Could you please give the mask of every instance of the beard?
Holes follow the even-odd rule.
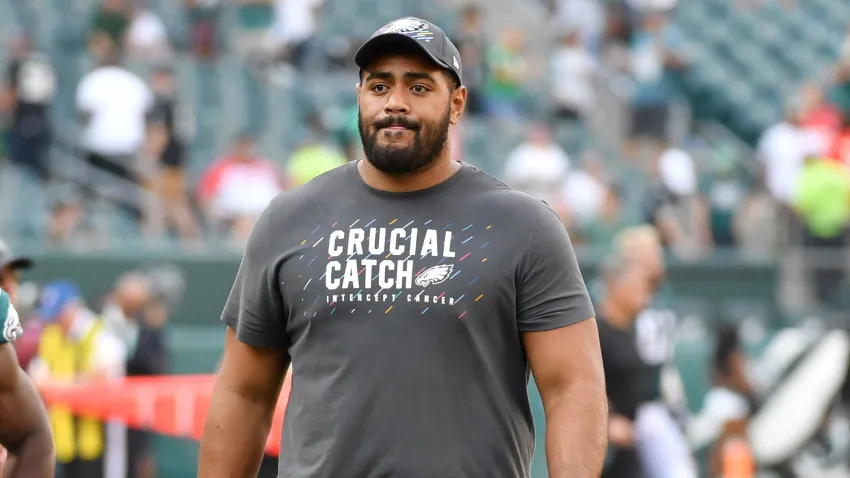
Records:
[[[377,169],[388,174],[399,175],[410,174],[423,171],[433,167],[440,155],[446,147],[450,122],[450,107],[439,121],[431,124],[413,121],[403,116],[392,116],[373,122],[371,126],[371,132],[367,130],[362,118],[358,111],[358,127],[363,145],[365,159]],[[384,128],[392,126],[402,126],[413,132],[414,138],[412,142],[406,146],[394,144],[378,144],[378,136]]]

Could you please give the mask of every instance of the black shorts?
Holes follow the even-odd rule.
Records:
[[[666,127],[669,114],[669,107],[665,105],[660,106],[635,106],[632,112],[630,135],[633,138],[645,138],[649,139],[662,140],[666,138]]]

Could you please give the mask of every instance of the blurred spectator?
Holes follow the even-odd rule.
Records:
[[[131,21],[131,10],[128,0],[101,0],[92,14],[89,26],[89,46],[95,57],[99,59],[106,55],[110,55],[113,48],[122,49],[125,43],[125,36]]]
[[[191,51],[198,60],[211,61],[216,59],[218,52],[219,19],[221,11],[221,0],[184,0],[189,31]]]
[[[316,31],[319,12],[325,0],[274,0],[274,23],[272,27],[272,35],[277,51],[278,58],[299,69],[303,68],[309,42],[313,37]]]
[[[574,30],[565,35],[560,46],[552,55],[550,59],[550,74],[551,94],[554,101],[555,116],[564,119],[577,119],[586,118],[595,106],[594,79],[597,66],[596,60],[582,42],[578,32]]]
[[[801,105],[796,101],[791,101],[786,107],[784,120],[772,126],[765,131],[759,141],[757,150],[764,167],[767,187],[775,199],[784,205],[790,204],[805,158],[818,153],[819,137],[802,127]]]
[[[732,247],[736,245],[738,232],[735,226],[740,223],[736,216],[745,213],[744,208],[739,207],[745,202],[750,189],[743,179],[735,152],[727,149],[721,149],[714,152],[709,170],[703,175],[702,186],[706,196],[710,212],[710,227],[714,245],[718,247]]]
[[[505,170],[505,181],[513,187],[534,195],[546,201],[550,204],[556,204],[565,177],[570,167],[570,160],[567,154],[553,140],[547,127],[541,123],[536,123],[530,127],[527,141],[517,147],[508,154]]]
[[[187,138],[186,125],[189,120],[178,95],[175,74],[169,67],[159,67],[153,74],[151,85],[154,96],[153,105],[148,114],[146,151],[156,162],[156,188],[162,201],[160,215],[163,225],[156,221],[151,225],[155,233],[165,224],[173,225],[182,239],[199,239],[200,230],[190,206],[185,179],[185,170],[187,158]]]
[[[484,93],[487,113],[493,117],[513,119],[520,115],[520,107],[519,103],[522,93],[522,88],[529,75],[529,65],[525,55],[525,39],[522,32],[517,29],[506,29],[498,40],[490,45],[486,54],[487,74]]]
[[[76,103],[84,121],[83,144],[88,164],[103,174],[135,184],[141,184],[142,180],[139,173],[138,154],[144,142],[146,133],[145,122],[146,115],[153,105],[153,96],[149,88],[141,78],[121,66],[117,50],[110,47],[101,65],[83,77],[77,88]]]
[[[586,46],[591,52],[598,52],[606,29],[606,4],[617,3],[604,0],[555,0],[555,19],[558,31],[576,33],[578,37],[577,42]]]
[[[48,57],[34,50],[29,38],[23,32],[14,32],[13,37],[10,58],[7,68],[2,91],[0,91],[0,114],[10,116],[8,143],[10,160],[42,180],[49,179],[49,168],[50,128],[48,112],[55,95],[57,86],[55,74]]]
[[[830,258],[847,244],[846,239],[847,228],[850,223],[850,172],[844,167],[820,158],[810,158],[805,164],[797,181],[793,205],[804,223],[803,245],[808,249],[810,259],[806,261],[811,271],[811,277],[816,299],[822,304],[830,304],[844,286],[844,264],[836,264]]]
[[[167,29],[162,19],[145,5],[145,0],[136,0],[131,17],[131,22],[126,33],[124,40],[128,55],[134,58],[151,61],[163,61],[169,57],[172,49]]]
[[[487,39],[485,34],[481,9],[474,4],[463,9],[460,16],[460,24],[456,33],[452,38],[459,51],[463,64],[463,83],[467,87],[468,93],[466,108],[466,113],[478,114],[484,111],[481,97],[486,70],[485,62],[486,58]]]
[[[684,39],[676,27],[668,23],[665,15],[661,13],[649,13],[644,16],[640,28],[633,34],[630,49],[630,70],[636,84],[632,102],[633,112],[631,130],[631,139],[648,141],[655,154],[665,141],[670,108],[675,99],[676,91],[672,72],[685,68],[688,61],[684,52]],[[629,149],[630,154],[637,153],[638,144],[633,142]]]
[[[151,277],[141,272],[128,272],[120,277],[113,291],[107,299],[103,309],[104,319],[117,336],[122,338],[128,353],[126,369],[126,376],[137,376],[160,375],[166,373],[166,357],[164,340],[161,329],[165,319],[157,315],[160,311],[151,310],[156,305],[153,293],[154,285]],[[149,432],[133,429],[127,431],[128,455],[127,460],[128,468],[126,478],[139,478],[152,477],[150,468],[152,459]],[[149,319],[153,319],[154,327],[149,323]]]
[[[126,350],[123,344],[84,303],[76,285],[68,281],[61,280],[45,285],[36,315],[46,324],[42,332],[37,357],[30,362],[29,373],[36,384],[88,383],[123,377],[125,368]],[[125,468],[125,443],[123,427],[112,423],[105,424],[95,419],[86,417],[75,418],[66,409],[50,407],[59,471],[64,478],[110,478],[123,476]]]
[[[608,178],[601,159],[591,152],[587,152],[583,155],[581,167],[570,170],[563,185],[560,197],[560,211],[562,218],[570,231],[574,233],[574,240],[592,242],[585,234],[598,235],[592,231],[595,223],[600,220],[604,222],[615,219],[611,217],[602,218],[619,209],[618,200],[614,198],[619,192],[613,192],[608,183]]]
[[[833,146],[836,138],[842,127],[842,118],[841,111],[831,103],[827,102],[821,87],[815,83],[808,83],[803,88],[801,94],[801,116],[800,123],[803,128],[811,132],[819,138],[821,154],[828,154]]]
[[[347,162],[346,157],[337,149],[326,144],[317,138],[312,139],[292,153],[287,163],[287,167],[288,177],[291,181],[291,186],[296,186],[304,184],[316,177],[324,173],[342,165]]]
[[[13,304],[17,302],[18,287],[20,279],[20,271],[32,268],[34,263],[29,257],[15,255],[10,247],[0,238],[0,288],[7,293]]]
[[[635,448],[637,438],[634,427],[641,405],[651,399],[652,379],[651,369],[644,363],[639,354],[634,333],[634,322],[637,314],[647,306],[651,298],[646,270],[620,256],[607,257],[602,266],[602,279],[605,283],[603,297],[596,305],[597,319],[609,404],[608,458],[602,474],[602,478],[630,478],[643,476],[642,466]]]
[[[55,246],[66,247],[78,240],[87,241],[93,239],[90,235],[85,220],[85,208],[82,194],[74,187],[70,185],[54,187],[50,215],[48,219],[47,232],[49,242]]]
[[[285,185],[281,173],[274,163],[258,155],[254,150],[254,138],[250,134],[244,133],[234,139],[231,153],[208,166],[198,183],[197,190],[198,200],[209,222],[221,230],[225,230],[239,243],[246,240],[254,222],[271,200],[284,190]]]
[[[738,336],[737,326],[722,326],[717,335],[712,366],[712,386],[704,397],[702,408],[691,421],[688,427],[689,439],[695,449],[699,450],[712,445],[709,466],[711,476],[724,476],[722,468],[724,449],[727,444],[740,436],[745,427],[750,415],[754,397],[746,375],[747,360]]]
[[[237,18],[236,27],[232,32],[231,37],[233,42],[232,49],[239,57],[253,64],[270,58],[273,51],[273,41],[271,35],[271,28],[275,18],[273,0],[237,0],[236,14]]]
[[[649,197],[648,222],[657,227],[665,246],[669,247],[682,258],[691,258],[705,254],[712,246],[708,208],[705,200],[698,189],[696,168],[692,157],[685,151],[669,145],[658,160],[658,173],[661,180]]]

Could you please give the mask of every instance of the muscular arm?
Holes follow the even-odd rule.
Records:
[[[527,332],[523,336],[529,362],[542,398],[546,419],[546,451],[550,478],[585,478],[598,477],[601,473],[606,450],[608,413],[603,370],[597,328],[595,319],[589,319],[570,326],[543,332]]]
[[[202,438],[200,451],[199,478],[252,478],[257,476],[281,387],[290,361],[286,331],[286,313],[270,251],[270,238],[273,231],[271,216],[278,203],[276,199],[257,221],[252,231],[233,287],[222,314],[222,321],[227,325],[225,349]]]
[[[9,344],[2,344],[0,348],[0,443],[9,450],[10,458],[4,471],[4,477],[25,478],[53,478],[55,464],[53,440],[46,412],[41,399],[32,383],[19,365],[13,347]]]
[[[531,242],[520,264],[517,275],[517,307],[518,323],[527,357],[543,402],[546,418],[546,445],[548,466],[551,478],[590,478],[599,476],[603,467],[607,430],[607,404],[599,338],[593,308],[581,275],[574,251],[563,225],[552,210],[541,210],[538,215]]]
[[[242,478],[255,477],[259,469],[278,397],[289,360],[280,348],[255,348],[239,341],[234,330],[228,326],[226,334],[225,351],[201,441],[200,454],[199,478]]]

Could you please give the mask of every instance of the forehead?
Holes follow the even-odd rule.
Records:
[[[390,54],[379,56],[372,60],[368,66],[362,69],[365,74],[382,72],[400,76],[406,73],[428,73],[438,79],[443,69],[423,54],[422,53],[402,53]]]

